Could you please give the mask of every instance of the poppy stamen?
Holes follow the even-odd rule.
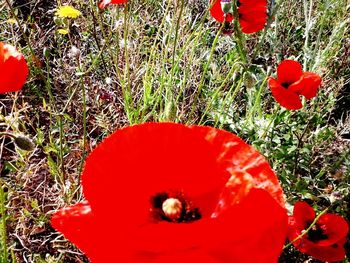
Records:
[[[166,217],[167,217],[172,220],[176,220],[180,218],[183,209],[181,201],[175,198],[169,198],[165,200],[162,205],[162,209]]]
[[[193,204],[189,201],[180,193],[173,194],[169,194],[165,192],[162,192],[157,194],[151,198],[151,208],[150,210],[152,217],[158,221],[165,221],[175,223],[186,223],[198,220],[202,218],[199,208],[193,206]]]
[[[328,237],[324,232],[324,231],[320,226],[316,224],[317,225],[313,225],[313,227],[309,230],[308,235],[308,239],[313,242],[317,242],[318,241],[327,239]]]

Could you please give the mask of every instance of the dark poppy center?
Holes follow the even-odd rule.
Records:
[[[185,198],[183,194],[179,193],[174,193],[174,194],[166,192],[160,192],[153,196],[152,196],[150,200],[151,206],[150,210],[152,218],[158,221],[165,221],[175,223],[187,223],[195,221],[201,219],[201,214],[199,208],[195,207],[192,202]]]
[[[317,242],[318,241],[327,239],[328,237],[324,232],[324,230],[317,224],[316,224],[309,230],[308,235],[308,239],[313,242]],[[311,224],[310,222],[309,226]]]
[[[287,89],[290,85],[290,83],[284,82],[283,83],[282,81],[281,86]]]

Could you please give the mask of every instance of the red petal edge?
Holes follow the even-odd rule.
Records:
[[[297,110],[302,108],[302,104],[299,95],[290,90],[283,87],[282,87],[280,82],[270,77],[268,80],[268,83],[272,93],[275,99],[279,104],[287,109],[292,110]]]

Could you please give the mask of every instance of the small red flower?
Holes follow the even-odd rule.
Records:
[[[9,92],[13,92],[21,90],[28,76],[29,72],[27,64],[24,57],[21,53],[16,50],[16,48],[11,45],[0,42],[0,94]]]
[[[101,9],[105,8],[107,5],[112,4],[121,4],[126,3],[129,1],[127,0],[102,0],[102,2],[100,2],[99,7]]]
[[[303,253],[310,255],[316,259],[329,262],[342,261],[345,256],[345,252],[344,245],[346,241],[346,236],[349,230],[348,224],[345,219],[338,215],[327,213],[322,215],[311,230],[305,235],[293,243],[294,246]],[[288,239],[292,241],[302,234],[304,230],[308,228],[315,219],[315,210],[305,202],[297,202],[294,207],[293,216],[289,216],[289,224]]]
[[[148,263],[180,262],[187,263],[199,262],[208,263],[269,263],[276,262],[281,251],[287,234],[287,219],[282,190],[274,173],[263,156],[236,136],[225,131],[208,127],[194,126],[188,127],[180,124],[168,123],[147,123],[120,129],[103,141],[90,155],[87,159],[82,176],[83,191],[87,201],[60,210],[53,215],[51,222],[53,227],[59,231],[86,253],[93,263],[115,262]]]
[[[271,77],[268,79],[268,83],[271,89],[272,94],[279,104],[284,107],[290,110],[297,110],[303,107],[301,102],[300,95],[302,95],[309,100],[317,95],[317,91],[321,83],[321,77],[315,73],[309,72],[302,72],[302,66],[297,61],[289,60],[284,60],[278,65],[277,70],[277,80]]]
[[[249,34],[257,32],[263,29],[266,23],[267,17],[267,0],[257,0],[253,1],[249,0],[241,0],[237,2],[239,17],[239,22],[243,33]],[[233,11],[232,7],[233,3],[232,0],[210,0],[210,7],[211,5],[210,13],[212,17],[221,23],[231,23],[234,18],[232,13]]]

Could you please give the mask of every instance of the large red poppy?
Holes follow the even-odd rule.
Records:
[[[21,90],[28,76],[29,72],[27,64],[24,57],[21,53],[16,50],[16,48],[11,45],[0,42],[0,94],[9,92],[13,92]]]
[[[301,94],[307,99],[311,99],[317,95],[317,91],[321,83],[321,77],[315,73],[309,72],[303,72],[302,67],[299,62],[291,60],[284,60],[278,65],[277,70],[277,80],[271,77],[268,79],[268,83],[271,89],[272,94],[278,103],[282,106],[290,110],[297,110],[302,108],[302,103],[300,97]]]
[[[282,190],[274,173],[263,156],[236,136],[223,130],[199,126],[187,126],[171,123],[148,123],[125,128],[117,131],[106,139],[91,153],[86,162],[82,177],[82,186],[87,201],[60,210],[54,214],[51,221],[53,226],[86,253],[93,263],[116,262],[177,262],[190,263],[194,262],[213,263],[269,263],[276,262],[281,251],[287,234],[287,219]]]
[[[303,253],[310,255],[316,259],[329,262],[342,261],[345,257],[345,252],[344,245],[346,241],[346,236],[349,230],[347,222],[341,216],[334,214],[326,213],[320,217],[312,229],[308,233],[292,244]],[[308,228],[315,219],[315,210],[305,202],[297,202],[294,207],[293,216],[289,217],[289,223],[288,240],[293,241],[302,234],[304,230]]]
[[[121,4],[126,3],[129,1],[127,0],[102,0],[99,5],[99,8],[102,9],[106,7],[107,5],[112,4]]]
[[[254,0],[256,1],[248,0],[238,0],[237,4],[239,16],[239,21],[241,28],[242,32],[248,34],[257,32],[263,29],[266,23],[267,17],[267,0]],[[210,0],[210,13],[212,17],[221,23],[228,22],[228,23],[232,22],[234,18],[232,12],[233,11],[231,5],[233,5],[233,0]]]

